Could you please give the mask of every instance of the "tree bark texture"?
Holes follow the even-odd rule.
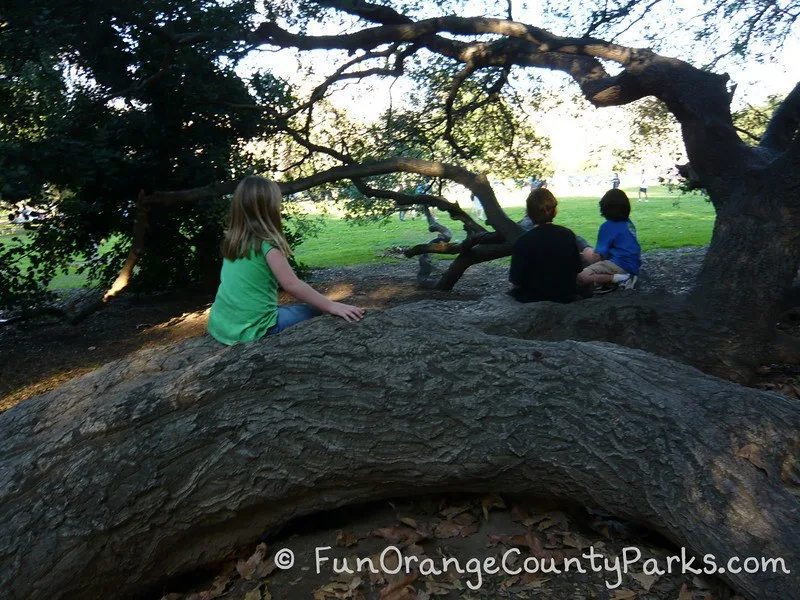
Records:
[[[708,374],[741,383],[749,383],[757,366],[774,360],[774,339],[755,334],[740,336],[741,329],[732,328],[726,315],[716,315],[710,310],[700,310],[689,297],[670,294],[660,289],[647,294],[623,291],[570,304],[537,303],[524,311],[525,317],[520,319],[520,309],[513,302],[498,302],[492,308],[493,317],[490,322],[464,317],[489,333],[530,339],[556,341],[563,340],[604,341],[639,349],[693,366]]]
[[[800,598],[800,473],[798,469],[800,408],[784,396],[745,388],[651,354],[606,343],[529,341],[523,327],[512,331],[509,314],[522,324],[552,305],[521,305],[498,296],[479,302],[423,302],[369,315],[358,326],[322,317],[256,343],[225,348],[207,337],[160,349],[146,349],[0,414],[0,588],[8,599],[132,598],[170,577],[222,557],[292,518],[356,502],[447,491],[515,493],[568,499],[649,526],[696,554],[712,553],[719,557],[783,557],[793,574],[726,574],[721,576],[750,600]]]
[[[763,175],[749,179],[745,173],[725,201],[718,204],[713,236],[691,299],[699,306],[704,306],[727,320],[731,327],[751,337],[758,332],[771,333],[781,308],[781,299],[792,284],[800,264],[800,212],[788,202],[787,185],[782,181],[776,182]]]

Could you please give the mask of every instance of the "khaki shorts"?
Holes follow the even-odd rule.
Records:
[[[584,269],[584,272],[595,274],[605,274],[609,275],[622,274],[628,273],[610,260],[603,260],[588,266]]]

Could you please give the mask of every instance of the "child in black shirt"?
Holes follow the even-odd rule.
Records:
[[[557,200],[551,192],[543,187],[532,191],[526,201],[527,214],[534,223],[534,228],[521,236],[513,246],[509,279],[515,287],[508,293],[521,302],[551,301],[565,303],[573,301],[576,296],[576,275],[583,269],[575,235],[571,230],[552,223],[557,213]]]

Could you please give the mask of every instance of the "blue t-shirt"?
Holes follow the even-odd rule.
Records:
[[[634,275],[638,275],[641,262],[641,248],[638,242],[634,224],[630,220],[618,222],[607,220],[600,226],[595,252],[614,263],[626,272]]]

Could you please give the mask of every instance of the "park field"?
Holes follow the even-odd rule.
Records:
[[[356,224],[329,214],[321,217],[322,226],[318,236],[307,240],[295,249],[297,258],[312,268],[323,268],[374,262],[397,260],[386,256],[387,250],[400,246],[408,246],[429,241],[435,236],[428,231],[423,218],[413,219],[411,210],[402,223],[396,215],[386,220],[364,224]],[[698,195],[682,195],[670,192],[662,187],[652,187],[649,202],[637,202],[635,189],[626,190],[632,199],[632,215],[643,250],[705,245],[710,241],[715,215],[711,204]],[[570,228],[593,244],[602,219],[598,207],[598,197],[577,196],[560,198],[556,223]],[[86,282],[85,277],[74,272],[77,262],[68,272],[60,273],[51,284],[52,289],[83,287]],[[464,233],[459,224],[440,212],[441,222],[453,231],[455,239],[460,239]],[[504,203],[507,213],[516,220],[524,217],[524,206]],[[9,241],[12,235],[0,235],[0,244]],[[524,200],[524,192],[519,197]]]
[[[312,268],[330,267],[386,260],[382,255],[387,248],[413,245],[429,241],[436,236],[428,232],[423,218],[412,220],[410,211],[403,223],[396,216],[383,222],[364,225],[351,223],[340,218],[327,217],[319,237],[307,240],[296,249],[296,256]],[[712,205],[699,195],[671,193],[665,187],[651,187],[648,202],[637,202],[635,189],[625,189],[632,199],[632,220],[636,226],[640,242],[644,251],[655,249],[706,245],[710,241],[715,215]],[[598,197],[577,196],[560,198],[558,215],[555,222],[571,229],[594,245],[598,229],[603,220],[599,213]],[[455,240],[464,236],[460,224],[439,213],[440,222],[453,230]],[[525,213],[524,205],[506,205],[505,210],[515,220],[522,219]]]

